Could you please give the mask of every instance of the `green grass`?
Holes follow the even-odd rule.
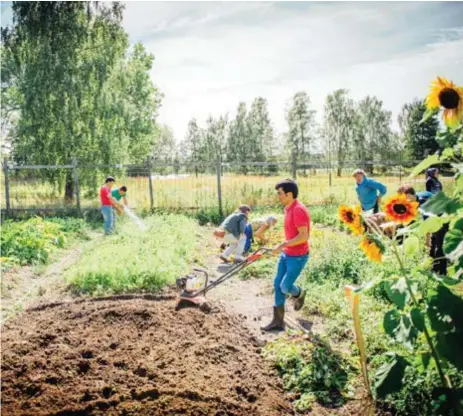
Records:
[[[197,223],[193,220],[184,216],[173,215],[146,217],[144,221],[148,230],[140,231],[131,221],[125,221],[118,225],[118,231],[116,235],[108,236],[101,240],[97,246],[86,252],[75,266],[66,276],[69,283],[74,292],[95,295],[140,291],[157,291],[167,284],[174,283],[176,278],[188,271],[191,263],[195,260]]]
[[[153,189],[154,207],[163,210],[181,210],[186,213],[192,210],[218,208],[217,177],[213,174],[201,174],[197,177],[193,175],[173,178],[159,177],[152,179]],[[226,213],[243,203],[256,207],[278,206],[274,188],[276,183],[283,178],[288,177],[289,173],[283,171],[273,176],[253,175],[224,174],[221,181],[223,208]],[[326,172],[319,172],[315,175],[300,175],[297,179],[300,190],[300,200],[309,205],[329,206],[344,203],[354,204],[357,200],[354,181],[349,172],[344,172],[342,177],[333,176],[331,187]],[[75,202],[64,201],[64,190],[40,180],[10,176],[10,203],[12,208],[50,208],[75,206]],[[148,211],[150,207],[149,181],[147,176],[129,177],[123,171],[113,170],[119,186],[124,185],[128,186],[128,197],[131,204],[139,212]],[[394,194],[400,184],[410,183],[418,190],[424,189],[424,177],[414,177],[374,176],[388,187],[388,195]],[[99,207],[98,189],[90,189],[81,184],[81,205],[83,209]],[[441,178],[446,192],[451,193],[454,181],[450,178]],[[2,193],[1,200],[4,207],[5,197]]]
[[[344,289],[346,285],[360,286],[381,276],[387,278],[398,272],[395,261],[389,256],[385,256],[381,265],[367,260],[364,254],[358,247],[359,239],[338,230],[334,227],[326,227],[333,212],[317,212],[311,208],[312,219],[319,223],[311,230],[311,252],[308,264],[297,282],[305,288],[307,293],[303,313],[308,321],[315,322],[315,327],[322,331],[323,339],[317,337],[306,340],[295,337],[276,341],[266,346],[266,353],[273,361],[285,381],[285,387],[297,396],[295,404],[300,411],[310,409],[314,401],[323,405],[338,406],[350,397],[352,386],[364,384],[360,375],[359,353],[353,329],[353,321],[349,304],[345,298]],[[361,324],[365,343],[370,380],[373,386],[375,372],[386,360],[386,352],[393,351],[400,353],[412,363],[416,362],[416,354],[395,342],[383,330],[383,315],[392,308],[381,285],[377,285],[366,291],[361,292],[360,308]],[[434,368],[428,374],[415,365],[407,369],[405,386],[401,391],[390,396],[384,401],[377,401],[377,407],[389,410],[395,415],[433,415],[432,390],[440,383]],[[245,278],[262,278],[273,279],[278,259],[274,257],[254,263],[240,274]],[[319,383],[314,375],[322,373],[312,356],[314,351],[319,351],[331,372],[325,384]],[[448,371],[454,385],[463,385],[463,375],[450,367]],[[283,238],[280,224],[273,237],[276,243]],[[417,348],[426,348],[422,342]],[[338,377],[330,378],[333,371]],[[417,409],[424,409],[418,414]]]

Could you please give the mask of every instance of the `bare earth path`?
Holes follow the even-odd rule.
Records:
[[[0,325],[3,325],[6,319],[37,302],[44,302],[63,298],[69,295],[65,293],[65,283],[63,279],[63,273],[71,267],[80,257],[85,247],[96,243],[102,236],[97,233],[91,233],[91,241],[77,243],[73,248],[67,250],[59,256],[57,260],[46,267],[42,273],[37,272],[33,267],[29,266],[22,267],[2,274],[2,285],[1,308]]]
[[[246,325],[254,336],[261,341],[273,340],[279,334],[274,332],[266,333],[259,328],[265,325],[271,320],[273,311],[273,293],[272,280],[267,278],[243,280],[239,278],[239,274],[235,276],[212,290],[207,295],[208,299],[219,302],[231,311],[244,317],[246,322]],[[213,237],[206,238],[205,249],[207,253],[206,268],[212,278],[217,277],[226,272],[231,266],[224,263],[219,259],[219,248],[220,242]],[[302,317],[301,313],[293,310],[292,304],[289,300],[286,307],[286,314],[285,319],[287,328],[303,331],[309,333],[316,332],[318,327],[317,323],[308,321]],[[213,229],[207,229],[211,237]]]

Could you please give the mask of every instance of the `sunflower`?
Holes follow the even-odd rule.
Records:
[[[455,127],[463,119],[463,87],[457,87],[453,82],[441,77],[436,77],[438,78],[431,83],[431,90],[426,100],[427,109],[436,109],[440,107],[444,107],[443,118],[445,124],[451,127]]]
[[[378,245],[374,240],[369,238],[370,237],[364,237],[361,242],[359,246],[365,253],[368,258],[373,261],[380,263],[382,262],[382,255],[384,251],[383,247],[382,245]]]
[[[340,219],[343,223],[347,225],[354,235],[363,235],[363,228],[360,214],[361,210],[360,206],[353,208],[345,205],[341,205],[338,210],[338,214]]]
[[[417,217],[418,213],[419,202],[412,202],[408,200],[405,194],[397,194],[385,202],[384,211],[386,215],[386,219],[401,224],[407,224]]]

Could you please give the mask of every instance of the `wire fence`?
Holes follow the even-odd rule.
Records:
[[[297,179],[300,190],[299,198],[308,205],[330,205],[338,203],[356,203],[355,184],[351,174],[353,170],[363,165],[370,176],[387,185],[389,194],[394,192],[401,183],[410,183],[417,190],[424,190],[425,176],[409,177],[410,170],[419,162],[399,163],[395,161],[377,161],[365,162],[351,161],[343,162],[342,166],[335,162],[327,163],[317,161],[294,164],[285,162],[219,163],[177,164],[155,162],[149,159],[142,164],[80,165],[74,160],[67,165],[43,166],[39,165],[23,166],[4,162],[2,171],[1,206],[3,216],[12,217],[18,212],[48,212],[65,211],[73,215],[82,215],[85,211],[98,209],[100,205],[98,191],[106,176],[114,176],[118,187],[124,185],[128,188],[127,196],[130,206],[139,211],[150,212],[162,210],[186,211],[215,210],[222,216],[243,203],[256,207],[276,206],[275,185],[282,178],[292,177]],[[444,187],[448,190],[453,186],[453,178],[443,178]]]

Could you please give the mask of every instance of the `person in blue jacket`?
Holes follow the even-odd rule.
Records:
[[[381,201],[381,197],[385,195],[387,191],[387,187],[383,184],[373,179],[367,177],[362,169],[358,169],[353,172],[353,176],[356,182],[356,192],[361,205],[363,211],[366,212],[370,211],[370,212],[375,214],[379,212],[379,204]]]

